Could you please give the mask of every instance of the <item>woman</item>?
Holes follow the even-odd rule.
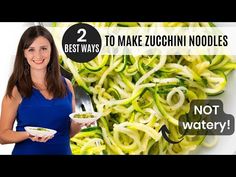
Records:
[[[70,121],[69,114],[75,111],[75,98],[72,84],[69,80],[61,76],[58,60],[58,53],[52,36],[48,30],[41,26],[34,26],[29,28],[25,31],[20,39],[15,60],[13,72],[8,82],[7,90],[2,102],[2,109],[0,121],[0,144],[16,143],[12,153],[13,155],[34,154],[54,154],[69,155],[71,154],[70,143],[70,138],[80,131],[80,130],[83,125]],[[56,130],[57,132],[54,136],[40,137],[33,136],[26,132],[24,128],[24,127],[28,126],[44,127]],[[13,130],[13,126],[16,119],[17,121],[16,131]]]

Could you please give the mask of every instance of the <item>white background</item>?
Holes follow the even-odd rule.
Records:
[[[23,32],[23,31],[31,25],[33,25],[33,23],[18,23],[20,22],[15,23],[5,22],[7,23],[0,22],[0,62],[1,60],[0,67],[0,102],[2,102],[2,98],[5,93],[6,87],[8,80],[13,68],[14,60],[18,43]],[[13,143],[9,145],[0,145],[0,154],[11,154],[11,151],[13,147]],[[0,110],[1,112],[1,107]]]
[[[7,82],[12,71],[14,59],[18,43],[22,34],[24,30],[35,23],[0,23],[0,62],[1,60],[0,67],[0,101],[1,101],[6,89]],[[228,136],[219,136],[219,141],[217,145],[213,148],[207,149],[202,147],[193,153],[200,154],[236,154],[236,133],[232,134],[234,135]],[[223,101],[225,114],[232,114],[236,119],[236,71],[234,71],[228,79],[226,91],[221,95],[217,97]],[[0,145],[0,155],[11,154],[12,149],[14,144],[9,145]],[[219,26],[224,26],[231,25],[235,26],[235,22],[234,24],[224,24]],[[1,106],[0,109],[1,112]]]

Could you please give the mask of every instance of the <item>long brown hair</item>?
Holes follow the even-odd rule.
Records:
[[[32,93],[33,84],[30,73],[30,66],[27,61],[24,55],[24,50],[29,48],[29,47],[37,37],[41,36],[46,38],[50,43],[51,47],[51,54],[49,63],[48,63],[46,75],[47,88],[50,94],[52,94],[54,98],[57,97],[62,97],[66,95],[66,88],[61,76],[58,58],[58,52],[53,38],[51,34],[47,29],[42,26],[32,26],[27,29],[22,35],[19,42],[16,55],[15,60],[13,71],[13,72],[10,77],[8,82],[6,94],[7,96],[12,97],[12,91],[15,85],[17,88],[22,97],[30,97]]]

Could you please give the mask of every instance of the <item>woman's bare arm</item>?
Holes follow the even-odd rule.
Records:
[[[15,143],[22,141],[28,138],[29,136],[29,134],[28,133],[24,131],[20,132],[13,131],[13,127],[16,117],[18,107],[22,99],[18,91],[16,85],[13,89],[11,98],[8,96],[4,96],[3,100],[2,101],[1,113],[0,120],[0,144],[4,144]]]
[[[79,124],[77,123],[72,120],[71,119],[70,133],[70,137],[72,137],[80,131],[82,126],[83,126],[85,125]],[[74,113],[75,109],[75,104],[76,106],[75,99],[75,95],[72,83],[67,79],[66,80],[68,87],[72,93],[72,110]]]

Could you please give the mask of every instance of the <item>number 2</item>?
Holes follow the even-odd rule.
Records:
[[[83,33],[81,35],[77,40],[77,42],[87,42],[86,38],[85,40],[84,38],[86,34],[86,30],[82,28],[80,30],[79,28],[77,32],[78,34]]]

